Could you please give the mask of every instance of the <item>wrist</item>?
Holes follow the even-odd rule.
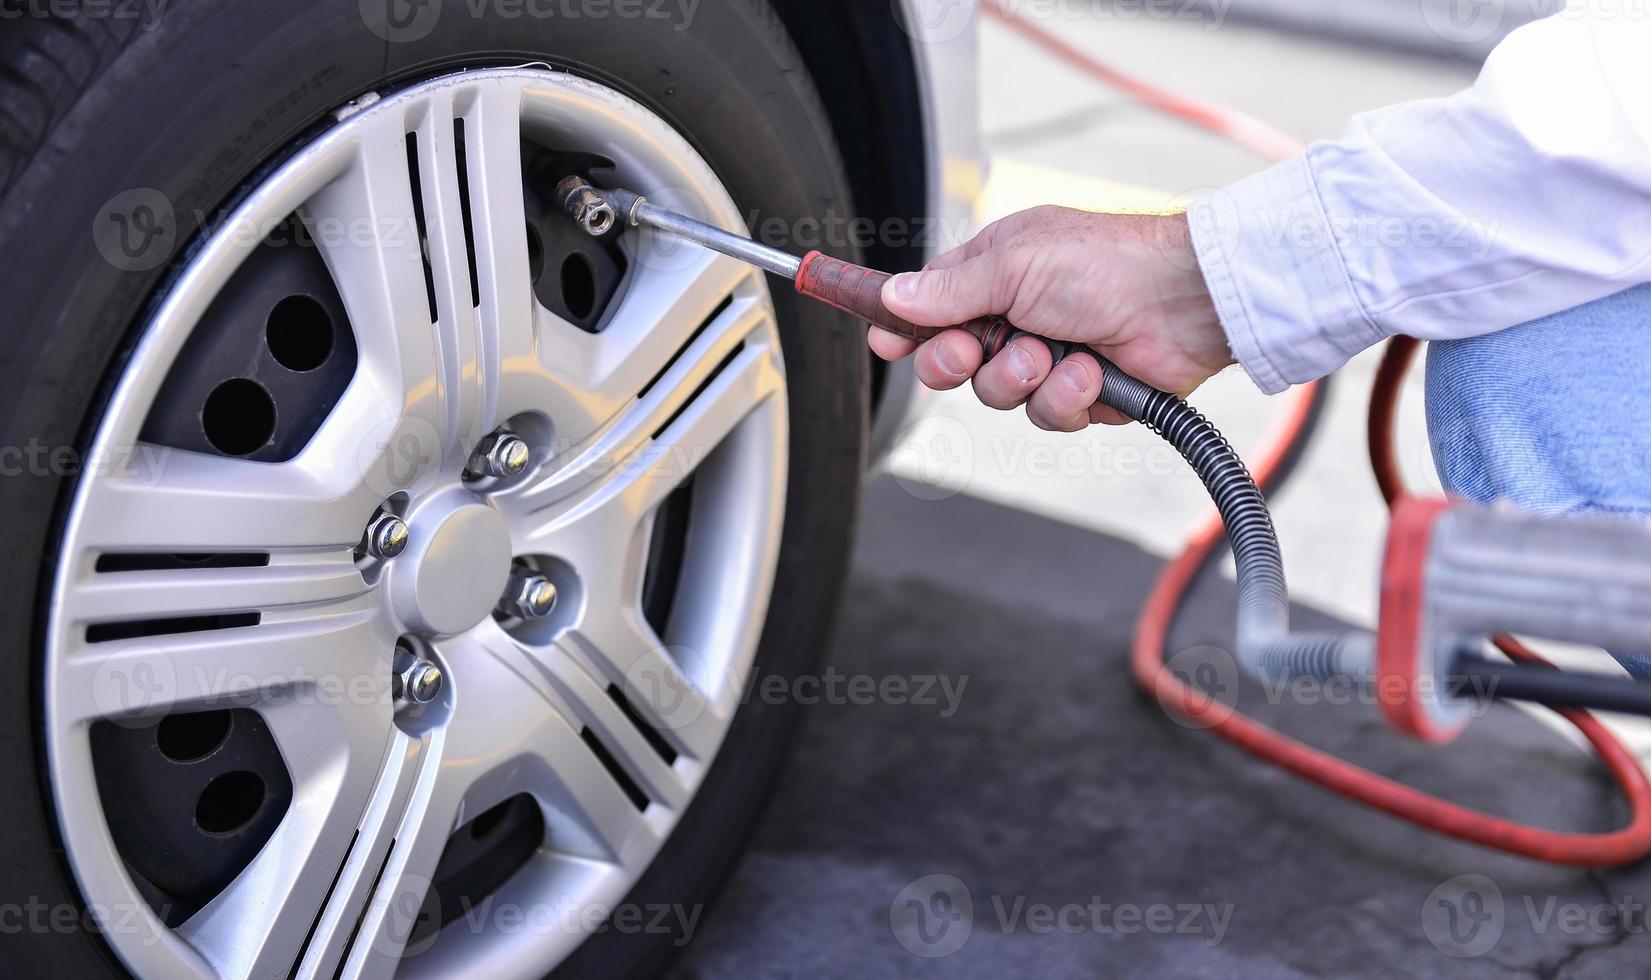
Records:
[[[1200,263],[1189,218],[1186,212],[1165,216],[1163,240],[1168,276],[1161,302],[1170,322],[1174,324],[1186,356],[1214,373],[1237,362]]]

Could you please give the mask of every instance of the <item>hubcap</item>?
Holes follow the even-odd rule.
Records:
[[[410,575],[396,577],[396,606],[412,629],[437,635],[455,634],[468,629],[487,617],[499,600],[511,573],[511,534],[503,516],[487,504],[470,500],[453,505],[438,499],[423,509],[437,513],[414,515],[412,526],[413,545],[396,564],[412,566]]]
[[[766,613],[783,520],[787,441],[785,381],[771,302],[762,276],[732,260],[631,232],[597,243],[551,208],[554,182],[527,161],[570,162],[732,229],[741,215],[706,163],[661,119],[615,91],[561,72],[497,68],[441,77],[367,104],[302,147],[248,193],[221,230],[190,251],[115,384],[89,452],[136,465],[90,469],[78,485],[63,531],[44,662],[46,759],[67,856],[88,906],[120,913],[104,936],[130,970],[143,976],[543,975],[585,938],[591,909],[615,908],[655,856],[699,788],[733,718]],[[235,278],[257,263],[266,233],[296,224],[307,230],[331,284],[312,302],[288,301],[268,329],[271,356],[231,346],[246,376],[177,379],[228,362],[191,341],[226,322],[222,302],[272,294]],[[167,846],[216,848],[159,888],[142,798],[178,803]],[[478,446],[500,431],[527,441],[535,465],[478,480],[471,466]],[[558,598],[542,618],[498,613],[514,568],[542,574]],[[449,871],[503,821],[513,850],[489,850],[487,895]],[[485,916],[443,930],[465,907],[522,909],[533,927]],[[150,764],[169,776],[167,793],[120,792],[109,773],[142,787]],[[398,543],[372,544],[375,514],[406,522]],[[214,417],[208,397],[260,412]],[[270,378],[318,378],[292,396]],[[325,337],[327,317],[348,317],[341,336]],[[668,577],[653,573],[667,552],[679,567]]]

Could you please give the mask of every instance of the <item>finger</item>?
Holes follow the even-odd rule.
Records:
[[[1014,340],[975,373],[973,387],[980,400],[987,406],[1001,410],[1012,409],[1024,403],[1049,374],[1052,366],[1052,356],[1047,346],[1041,342],[1028,337],[1022,337]]]
[[[925,271],[948,269],[983,254],[994,247],[1002,244],[1018,232],[1032,217],[1036,208],[992,221],[968,241],[941,254],[925,265]]]
[[[1020,227],[1023,212],[990,223],[968,241],[941,254],[925,265],[925,271],[950,269],[984,253],[1007,240]]]
[[[917,342],[872,325],[868,330],[867,341],[869,346],[876,355],[886,361],[897,361],[911,354],[918,346]]]
[[[921,383],[937,390],[947,390],[957,387],[973,375],[980,366],[982,352],[979,342],[970,334],[961,330],[947,330],[919,346],[914,361],[915,370]]]
[[[921,325],[940,326],[964,322],[982,314],[1006,312],[1014,296],[1018,271],[1006,265],[1013,258],[1011,244],[1024,230],[1049,220],[1064,208],[1041,206],[1010,214],[989,224],[971,240],[931,261],[923,272],[898,274],[882,287],[882,302],[894,313]]]
[[[984,231],[982,235],[938,255],[924,266],[924,271],[932,271],[951,268],[979,254],[980,249],[977,244],[984,236]]]
[[[965,322],[983,314],[1003,312],[993,308],[997,300],[999,269],[1003,254],[1000,249],[964,261],[953,267],[916,273],[902,273],[884,284],[881,295],[885,305],[892,313],[919,325],[940,326]]]
[[[1103,404],[1094,404],[1089,410],[1089,419],[1091,423],[1111,425],[1129,425],[1133,420],[1119,410]]]
[[[1086,427],[1090,420],[1089,410],[1100,392],[1101,370],[1098,360],[1092,354],[1076,353],[1065,358],[1050,373],[1048,380],[1038,388],[1027,402],[1027,415],[1038,427],[1057,431],[1075,431]]]

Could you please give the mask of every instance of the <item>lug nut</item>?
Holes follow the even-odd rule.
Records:
[[[530,459],[530,451],[526,442],[516,435],[502,433],[491,436],[481,444],[471,459],[469,466],[470,471],[480,476],[503,477],[514,476],[524,471]]]
[[[405,522],[395,515],[386,513],[379,516],[369,526],[366,539],[368,553],[379,560],[392,558],[404,551],[409,541],[410,531]]]
[[[524,619],[536,619],[545,617],[553,610],[557,599],[557,588],[546,576],[527,569],[519,569],[511,575],[502,604],[506,612]]]
[[[429,703],[440,693],[444,678],[440,667],[432,662],[421,658],[409,651],[402,649],[397,652],[393,694],[397,699],[419,704]]]

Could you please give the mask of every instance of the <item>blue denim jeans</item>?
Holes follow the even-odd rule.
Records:
[[[1601,512],[1637,517],[1651,516],[1651,283],[1500,332],[1463,340],[1430,344],[1426,375],[1427,418],[1434,459],[1445,487],[1454,494],[1478,501],[1508,499],[1532,511],[1555,514]],[[1634,676],[1651,680],[1651,654],[1615,653],[1617,658]]]

